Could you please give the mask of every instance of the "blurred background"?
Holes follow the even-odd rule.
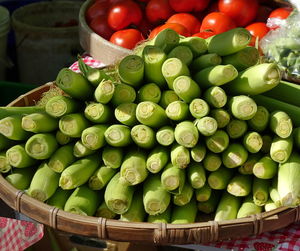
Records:
[[[1,83],[0,90],[2,94],[6,91],[5,95],[1,95],[1,105],[7,104],[12,94],[16,97],[18,93],[23,93],[35,86],[40,85],[54,80],[59,70],[63,67],[69,67],[76,59],[78,54],[82,53],[78,36],[78,18],[80,7],[83,1],[77,0],[59,1],[61,0],[0,0],[0,79]],[[10,88],[8,91],[6,87]]]

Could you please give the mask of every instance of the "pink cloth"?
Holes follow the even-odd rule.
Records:
[[[105,66],[106,65],[92,58],[91,56],[87,55],[83,55],[82,58],[85,64],[94,68],[100,68]],[[73,63],[69,68],[73,70],[75,72],[79,73],[80,71],[78,63],[78,61],[77,61]]]
[[[0,251],[22,251],[31,246],[35,243],[42,239],[44,232],[44,228],[42,224],[25,221],[8,218],[0,217]]]
[[[239,239],[219,242],[210,246],[232,250],[236,250],[251,251],[255,250],[260,251],[273,251],[277,250],[284,251],[300,251],[300,223],[298,222],[285,228],[278,230],[261,234],[257,236],[250,237]]]

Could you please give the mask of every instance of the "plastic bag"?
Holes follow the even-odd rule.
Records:
[[[263,52],[267,61],[272,62],[277,62],[283,73],[283,77],[286,79],[292,79],[300,82],[300,0],[290,0],[289,2],[294,6],[293,11],[287,19],[283,20],[274,19],[269,19],[267,24],[270,28],[275,25],[279,25],[279,28],[272,30],[264,37],[260,41],[259,45]]]

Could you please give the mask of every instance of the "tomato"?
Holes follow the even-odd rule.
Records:
[[[194,37],[198,37],[203,38],[205,39],[214,35],[216,34],[212,31],[201,31],[203,32],[199,32],[192,35]]]
[[[198,37],[203,38],[205,39],[214,35],[216,34],[212,31],[201,31],[203,32],[199,32],[192,35],[194,37]]]
[[[109,3],[109,6],[113,5],[114,4],[118,3],[118,2],[121,2],[125,0],[108,0]],[[102,0],[102,1],[105,1],[105,0]],[[101,1],[101,0],[100,0]],[[106,0],[107,1],[107,0]]]
[[[285,19],[289,16],[292,11],[292,8],[286,7],[280,7],[282,8],[278,8],[274,10],[270,13],[269,18],[272,18]]]
[[[249,45],[251,46],[255,46],[256,38],[258,37],[259,40],[263,37],[268,33],[270,29],[266,26],[266,23],[260,22],[256,22],[251,24],[246,27],[245,28],[249,31],[252,36],[252,37],[251,41]]]
[[[210,2],[210,0],[200,0],[202,1],[196,0],[195,6],[193,11],[197,11],[196,12],[205,10],[208,6]]]
[[[114,4],[118,2],[125,1],[123,0],[96,0],[93,2],[105,2],[109,4],[107,5],[111,5]]]
[[[90,23],[92,19],[93,19],[99,16],[106,14],[108,9],[108,2],[106,1],[97,1],[89,7],[86,12],[86,19],[88,23]]]
[[[142,18],[142,12],[138,4],[130,0],[124,0],[126,1],[121,1],[116,3],[111,6],[108,12],[108,23],[110,27],[114,30],[119,30],[124,28],[130,25],[131,24],[137,25],[141,22]]]
[[[160,31],[162,25],[156,27],[152,30],[151,31],[148,37],[150,39],[154,38]]]
[[[179,34],[183,36],[187,37],[191,35],[187,29],[182,25],[177,23],[166,23],[166,24],[159,26],[152,30],[149,36],[150,39],[154,38],[159,32],[165,29],[169,28],[174,30],[175,31]]]
[[[278,8],[272,11],[269,16],[270,20],[272,18],[282,20],[286,19],[290,14],[292,12],[292,8],[286,7],[280,7],[282,8]],[[279,25],[277,25],[277,22],[273,24],[269,23],[272,25],[267,25],[271,28],[269,29],[275,29],[279,28]]]
[[[269,16],[272,11],[273,10],[269,7],[264,5],[260,5],[258,9],[256,17],[254,21],[257,22],[267,22],[267,20]]]
[[[149,21],[154,24],[160,24],[168,19],[174,12],[169,4],[168,0],[150,0],[146,7],[146,15]]]
[[[219,12],[218,2],[216,1],[214,2],[212,2],[208,7],[206,10],[207,14],[211,13],[212,12]]]
[[[212,31],[216,34],[218,34],[227,31],[231,29],[236,28],[236,24],[235,23],[230,17],[223,13],[219,12],[212,12],[205,16],[203,20],[202,19],[202,24],[200,30],[200,32],[205,31]]]
[[[259,5],[257,0],[219,0],[218,5],[220,12],[222,12],[226,14],[234,20],[237,26],[241,26],[243,27],[253,21],[256,16],[258,8]]]
[[[177,23],[182,25],[192,34],[193,34],[199,31],[200,29],[201,24],[197,18],[191,14],[187,13],[179,13],[172,15],[167,21],[166,23]]]
[[[114,31],[109,27],[107,20],[107,15],[102,15],[93,19],[90,23],[90,28],[96,33],[104,38],[108,40],[110,38]]]
[[[144,39],[143,35],[142,34],[139,30],[135,29],[123,29],[125,30],[120,30],[113,33],[110,39],[110,43],[111,42],[124,48],[131,49],[133,49],[136,45],[136,44]]]
[[[170,5],[174,11],[175,10],[177,12],[186,12],[199,11],[203,11],[208,5],[210,1],[211,0],[169,0]]]
[[[139,25],[137,27],[138,30],[140,30],[144,37],[148,37],[148,36],[152,29],[154,29],[155,26],[151,23],[145,18],[143,18]]]

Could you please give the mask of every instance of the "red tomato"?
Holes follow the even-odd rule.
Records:
[[[230,17],[223,13],[219,12],[213,12],[205,16],[205,17],[202,21],[202,26],[201,24],[200,32],[205,31],[212,31],[216,34],[218,34],[227,31],[231,29],[236,28],[236,24],[235,23]]]
[[[152,30],[151,31],[148,37],[150,39],[154,38],[160,31],[161,27],[162,26],[158,26],[156,27]]]
[[[280,7],[282,8],[278,8],[274,10],[270,13],[269,18],[272,18],[285,19],[289,16],[292,11],[292,8],[286,7]]]
[[[195,17],[197,18],[200,23],[201,25],[201,23],[203,19],[203,18],[208,14],[204,12],[206,11],[201,11],[203,12],[192,12],[191,14]]]
[[[109,6],[110,6],[119,2],[125,1],[123,0],[108,0],[109,4]]]
[[[150,35],[151,30],[155,28],[156,27],[145,18],[143,18],[139,25],[138,24],[136,28],[142,33],[144,37],[148,37],[149,33]]]
[[[207,13],[208,14],[212,12],[219,12],[218,2],[216,1],[214,2],[212,2],[208,7],[206,11]]]
[[[247,26],[246,29],[249,30],[249,31],[252,36],[252,37],[251,41],[249,45],[251,46],[255,46],[256,38],[258,37],[259,40],[263,37],[268,33],[270,29],[266,26],[266,23],[260,22],[255,22],[257,23],[253,23]]]
[[[115,44],[128,49],[133,49],[136,45],[136,44],[144,39],[144,38],[142,34],[139,30],[135,29],[123,29],[125,30],[120,30],[113,33],[109,41]]]
[[[208,6],[210,2],[210,0],[200,0],[202,1],[196,0],[195,6],[193,11],[197,11],[196,12],[205,10]]]
[[[173,10],[174,10],[177,12],[186,12],[199,11],[203,11],[208,5],[210,1],[211,0],[169,0],[169,2]]]
[[[159,24],[162,22],[166,21],[174,12],[169,4],[168,0],[150,0],[147,5],[146,8],[146,15],[149,21],[154,24]]]
[[[256,17],[254,21],[257,22],[267,22],[267,20],[269,16],[272,11],[273,10],[269,7],[264,5],[260,5],[258,9]]]
[[[108,12],[108,23],[110,27],[114,30],[119,30],[124,28],[130,25],[131,24],[137,25],[141,22],[142,18],[142,12],[138,4],[130,0],[124,0],[126,1],[121,1],[116,3],[111,6]]]
[[[90,23],[92,19],[93,19],[99,16],[104,15],[107,13],[108,8],[108,4],[107,0],[103,1],[103,0],[101,1],[97,1],[94,3],[87,9],[86,14],[86,19],[88,23]]]
[[[193,34],[199,31],[200,29],[201,24],[197,18],[191,14],[187,13],[179,13],[172,15],[167,21],[166,23],[177,23],[182,25],[192,34]]]
[[[183,25],[175,23],[166,23],[166,24],[159,26],[152,30],[149,36],[150,39],[154,38],[159,32],[163,30],[168,28],[172,29],[182,36],[186,36],[187,37],[191,35],[189,32]]]
[[[194,37],[198,37],[203,38],[205,39],[214,35],[216,34],[212,31],[201,31],[203,32],[199,32],[192,35]]]
[[[108,40],[110,38],[114,31],[110,28],[107,21],[107,17],[106,15],[102,15],[95,18],[90,22],[90,28],[99,35]]]
[[[256,16],[258,8],[259,5],[257,0],[219,0],[218,4],[220,12],[222,12],[226,14],[234,20],[237,26],[241,26],[243,27],[250,23],[252,21],[253,21]]]
[[[123,1],[125,0],[95,0],[95,2],[105,2],[109,4],[107,5],[109,5],[113,4],[117,2]]]
[[[270,13],[269,18],[271,18],[283,20],[287,18],[290,14],[292,12],[292,8],[286,7],[280,7],[282,8],[278,8],[274,10]],[[273,25],[269,28],[272,29],[277,29],[279,26],[280,25],[272,24]]]

